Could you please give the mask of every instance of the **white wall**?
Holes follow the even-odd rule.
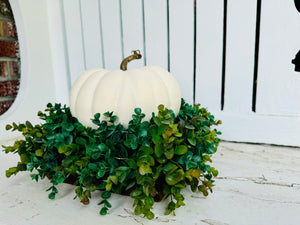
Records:
[[[5,131],[6,124],[14,122],[24,122],[28,119],[34,123],[38,123],[37,114],[38,110],[45,109],[47,102],[55,102],[55,93],[56,89],[53,74],[49,34],[49,30],[47,10],[47,6],[46,1],[42,0],[10,0],[16,23],[20,47],[21,61],[21,79],[19,92],[15,101],[12,106],[7,112],[0,116],[0,140],[4,140],[12,138],[19,135],[15,132],[13,133]]]

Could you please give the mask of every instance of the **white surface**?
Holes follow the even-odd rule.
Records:
[[[83,46],[84,41],[83,30],[81,16],[81,10],[80,1],[76,0],[77,1],[71,0],[63,0],[64,15],[64,19],[66,32],[66,37],[68,53],[69,64],[70,72],[71,84],[73,84],[79,75],[86,70],[86,62],[84,44]]]
[[[63,17],[64,17],[63,6],[63,2],[60,0],[47,0],[47,6],[49,18],[49,36],[51,43],[51,48],[53,67],[53,74],[55,82],[56,101],[64,104],[68,104],[69,100],[69,90],[71,85],[70,72],[68,61],[68,57],[67,46],[65,45],[66,39]],[[23,76],[23,70],[21,76]]]
[[[82,15],[82,21],[84,37],[84,42],[86,61],[86,69],[103,68],[102,49],[101,43],[102,39],[100,31],[100,19],[99,0],[80,0],[82,11],[81,9]]]
[[[294,66],[291,62],[300,48],[300,14],[295,7],[294,1],[278,0],[271,1],[262,1],[261,33],[258,82],[257,111],[260,113],[265,113],[279,115],[295,115],[300,117],[300,88],[300,73],[294,71]]]
[[[222,76],[223,32],[223,1],[213,1],[201,0],[197,2],[197,61],[196,68],[197,72],[196,77],[196,103],[199,103],[210,110],[216,111],[220,111],[221,107],[221,94]]]
[[[194,59],[193,55],[194,55],[194,0],[169,0],[170,26],[170,71],[176,79],[180,86],[183,98],[189,103],[193,103],[193,87],[194,77],[193,73]]]
[[[213,166],[219,170],[219,175],[213,188],[214,192],[207,197],[203,197],[200,193],[193,193],[187,188],[184,192],[186,206],[176,209],[176,216],[164,216],[167,201],[163,201],[154,205],[155,218],[151,221],[133,214],[133,200],[129,197],[113,194],[110,201],[113,206],[105,217],[98,214],[100,207],[96,205],[101,199],[100,192],[95,192],[89,205],[85,206],[80,203],[78,199],[73,200],[75,187],[67,184],[58,185],[59,192],[55,200],[49,200],[45,191],[50,186],[50,182],[46,179],[37,183],[31,180],[27,172],[22,172],[15,177],[5,178],[5,170],[10,167],[15,166],[18,160],[18,155],[6,155],[0,151],[0,225],[50,225],[57,224],[61,225],[104,224],[174,224],[223,225],[298,225],[300,218],[300,148],[277,147],[262,145],[253,145],[230,143],[222,143],[213,159]]]
[[[122,46],[121,25],[120,12],[120,8],[119,1],[115,0],[101,0],[100,2],[102,27],[103,37],[104,54],[105,68],[111,70],[115,69],[119,69],[119,67],[123,58]]]
[[[157,65],[162,67],[168,70],[168,49],[167,26],[167,1],[155,0],[147,1],[144,1],[145,8],[144,6],[145,12],[145,30],[146,52],[146,61],[147,65]]]
[[[143,29],[142,0],[121,0],[122,12],[123,35],[124,47],[124,57],[131,55],[133,50],[139,50],[142,55],[142,58],[138,60],[134,60],[128,64],[128,69],[133,68],[139,68],[145,66],[144,62],[145,58],[144,47],[144,40]],[[117,69],[119,68],[114,68]]]
[[[243,142],[266,143],[271,143],[279,145],[300,146],[300,117],[282,116],[258,115],[260,114],[251,113],[243,115],[230,113],[218,113],[218,112],[214,114],[216,119],[222,119],[222,125],[218,127],[218,130],[222,131],[222,135],[221,138],[225,140],[234,141],[238,140]]]
[[[250,0],[245,0],[243,1],[237,0],[228,1],[227,24],[227,35],[226,56],[225,93],[224,112],[238,112],[243,113],[252,111],[252,91],[253,87],[254,65],[255,34],[256,20],[256,1]]]

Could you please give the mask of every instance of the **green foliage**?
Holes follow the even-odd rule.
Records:
[[[152,209],[155,201],[165,198],[170,199],[167,209],[166,214],[174,213],[174,209],[185,205],[181,190],[188,185],[193,192],[198,190],[206,196],[212,189],[214,181],[213,177],[218,176],[218,171],[209,165],[212,161],[210,156],[216,152],[220,139],[216,136],[221,133],[211,127],[222,122],[214,120],[214,116],[198,105],[192,106],[182,101],[180,113],[175,117],[174,112],[165,108],[163,105],[159,105],[157,116],[153,113],[150,121],[142,121],[145,116],[140,108],[136,108],[126,130],[121,124],[115,124],[117,117],[110,112],[104,113],[107,120],[99,121],[100,113],[95,114],[92,120],[96,128],[85,127],[72,116],[69,107],[49,103],[45,112],[38,111],[39,118],[43,120],[42,124],[34,126],[30,123],[6,125],[7,130],[23,132],[24,140],[17,140],[13,146],[3,146],[5,153],[18,153],[21,161],[15,166],[6,171],[7,178],[21,171],[30,171],[35,173],[30,175],[32,179],[37,181],[48,177],[52,185],[49,189],[49,199],[54,199],[58,192],[56,185],[63,182],[70,182],[78,186],[75,191],[76,195],[83,204],[88,204],[92,192],[99,190],[103,191],[101,195],[102,199],[99,203],[102,207],[99,213],[104,216],[112,206],[108,201],[112,192],[120,194],[128,194],[134,199],[135,215],[142,214],[149,219],[155,218]]]

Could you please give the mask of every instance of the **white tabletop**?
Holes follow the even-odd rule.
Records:
[[[48,225],[117,224],[176,224],[223,225],[227,224],[234,225],[254,224],[265,225],[285,225],[300,224],[300,148],[293,148],[261,145],[229,143],[223,142],[213,158],[215,168],[219,170],[219,175],[216,181],[213,193],[206,197],[199,193],[193,193],[188,189],[184,190],[185,201],[186,205],[176,210],[176,216],[164,215],[167,201],[155,203],[153,211],[156,217],[150,221],[143,217],[134,215],[132,206],[133,200],[129,197],[113,194],[110,200],[112,207],[106,216],[99,216],[100,207],[96,204],[101,201],[100,192],[94,192],[90,204],[86,206],[80,203],[78,199],[73,200],[75,187],[67,184],[58,185],[59,192],[54,200],[49,200],[45,191],[50,186],[50,182],[46,179],[38,182],[32,181],[28,172],[22,172],[8,179],[5,175],[5,170],[17,164],[18,155],[0,153],[0,225]]]

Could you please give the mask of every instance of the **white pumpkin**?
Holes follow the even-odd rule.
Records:
[[[166,107],[173,110],[176,116],[180,109],[181,99],[181,95],[179,86],[175,79],[169,72],[162,68],[157,66],[147,66],[142,68],[126,70],[127,71],[119,70],[110,71],[103,69],[94,69],[86,71],[77,79],[70,92],[70,107],[72,115],[76,117],[84,126],[95,127],[91,121],[95,113],[101,113],[100,120],[104,119],[103,114],[108,111],[113,111],[118,118],[117,122],[121,123],[126,129],[131,118],[135,108],[139,107],[146,116],[144,120],[150,120],[153,112],[157,113],[157,109],[158,105],[162,104]]]

